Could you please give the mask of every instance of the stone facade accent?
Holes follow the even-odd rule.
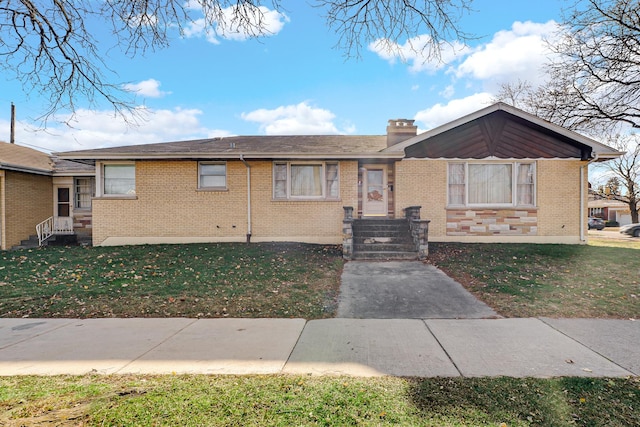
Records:
[[[427,258],[428,254],[428,233],[430,220],[422,219],[420,217],[421,206],[411,206],[404,209],[405,215],[409,222],[411,233],[418,252],[418,259],[423,260]]]
[[[508,235],[535,236],[538,232],[538,226],[537,209],[534,208],[530,209],[447,209],[447,235],[452,236],[499,236]]]
[[[343,257],[346,260],[351,260],[353,256],[353,247],[354,243],[353,238],[353,212],[354,208],[350,206],[343,207],[344,212],[343,227],[342,229],[343,239],[342,247]]]

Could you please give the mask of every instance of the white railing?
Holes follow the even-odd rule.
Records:
[[[73,221],[71,217],[50,217],[36,225],[36,231],[40,247],[42,243],[55,234],[74,234],[73,225]]]
[[[36,231],[38,239],[39,245],[41,247],[43,242],[53,235],[54,225],[54,217],[50,217],[36,225]]]

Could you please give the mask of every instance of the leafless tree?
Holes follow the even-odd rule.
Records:
[[[597,122],[608,124],[625,123],[636,128],[640,127],[640,9],[637,0],[583,0],[565,16],[562,36],[557,43],[550,46],[557,57],[548,67],[551,87],[546,91],[547,95],[557,92],[556,103],[553,107],[561,120],[580,127]]]
[[[110,32],[116,36],[116,47],[131,56],[142,55],[148,51],[165,47],[190,24],[203,19],[205,28],[214,33],[224,27],[257,39],[268,32],[265,16],[267,6],[280,13],[287,12],[279,0],[53,0],[49,1],[29,0],[0,0],[0,68],[7,72],[12,72],[26,90],[49,95],[49,105],[42,115],[45,119],[57,111],[75,111],[79,99],[95,105],[106,100],[120,113],[132,111],[132,99],[113,78],[113,74],[104,58],[104,52],[115,46],[107,46],[91,30],[90,25],[108,25]],[[468,11],[471,0],[313,0],[312,4],[325,11],[327,25],[336,31],[338,39],[337,46],[343,49],[347,56],[357,56],[361,48],[376,39],[385,38],[394,41],[426,32],[433,42],[431,53],[436,56],[440,43],[452,36],[464,41],[464,33],[459,30],[457,23],[463,12]]]
[[[625,153],[622,157],[608,161],[596,167],[602,170],[604,179],[618,178],[625,193],[613,196],[629,205],[633,222],[638,222],[638,210],[640,202],[640,146],[637,136],[629,133],[629,128],[640,128],[640,9],[637,0],[582,0],[566,16],[559,43],[550,46],[555,55],[553,61],[545,68],[548,72],[547,82],[537,88],[526,82],[504,84],[495,98],[513,105],[551,122],[596,138]]]
[[[602,172],[602,178],[605,182],[603,187],[605,191],[605,196],[628,204],[631,215],[631,219],[633,223],[639,222],[640,196],[640,145],[637,135],[630,135],[617,135],[610,139],[613,147],[626,152],[626,154],[616,159],[610,160],[598,166]]]

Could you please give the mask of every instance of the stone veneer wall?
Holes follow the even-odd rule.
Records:
[[[447,209],[447,236],[512,236],[516,235],[521,236],[533,236],[537,235],[538,227],[537,209]]]

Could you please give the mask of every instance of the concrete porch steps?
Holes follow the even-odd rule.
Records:
[[[53,235],[43,243],[43,246],[56,246],[75,245],[79,243],[78,237],[76,234],[68,235],[61,235]],[[29,249],[38,248],[38,239],[37,235],[30,235],[28,239],[22,240],[20,244],[15,246],[11,247],[11,250]]]
[[[418,258],[418,253],[410,231],[408,219],[388,219],[384,218],[378,219],[368,219],[357,219],[353,221],[353,260],[414,260]]]

